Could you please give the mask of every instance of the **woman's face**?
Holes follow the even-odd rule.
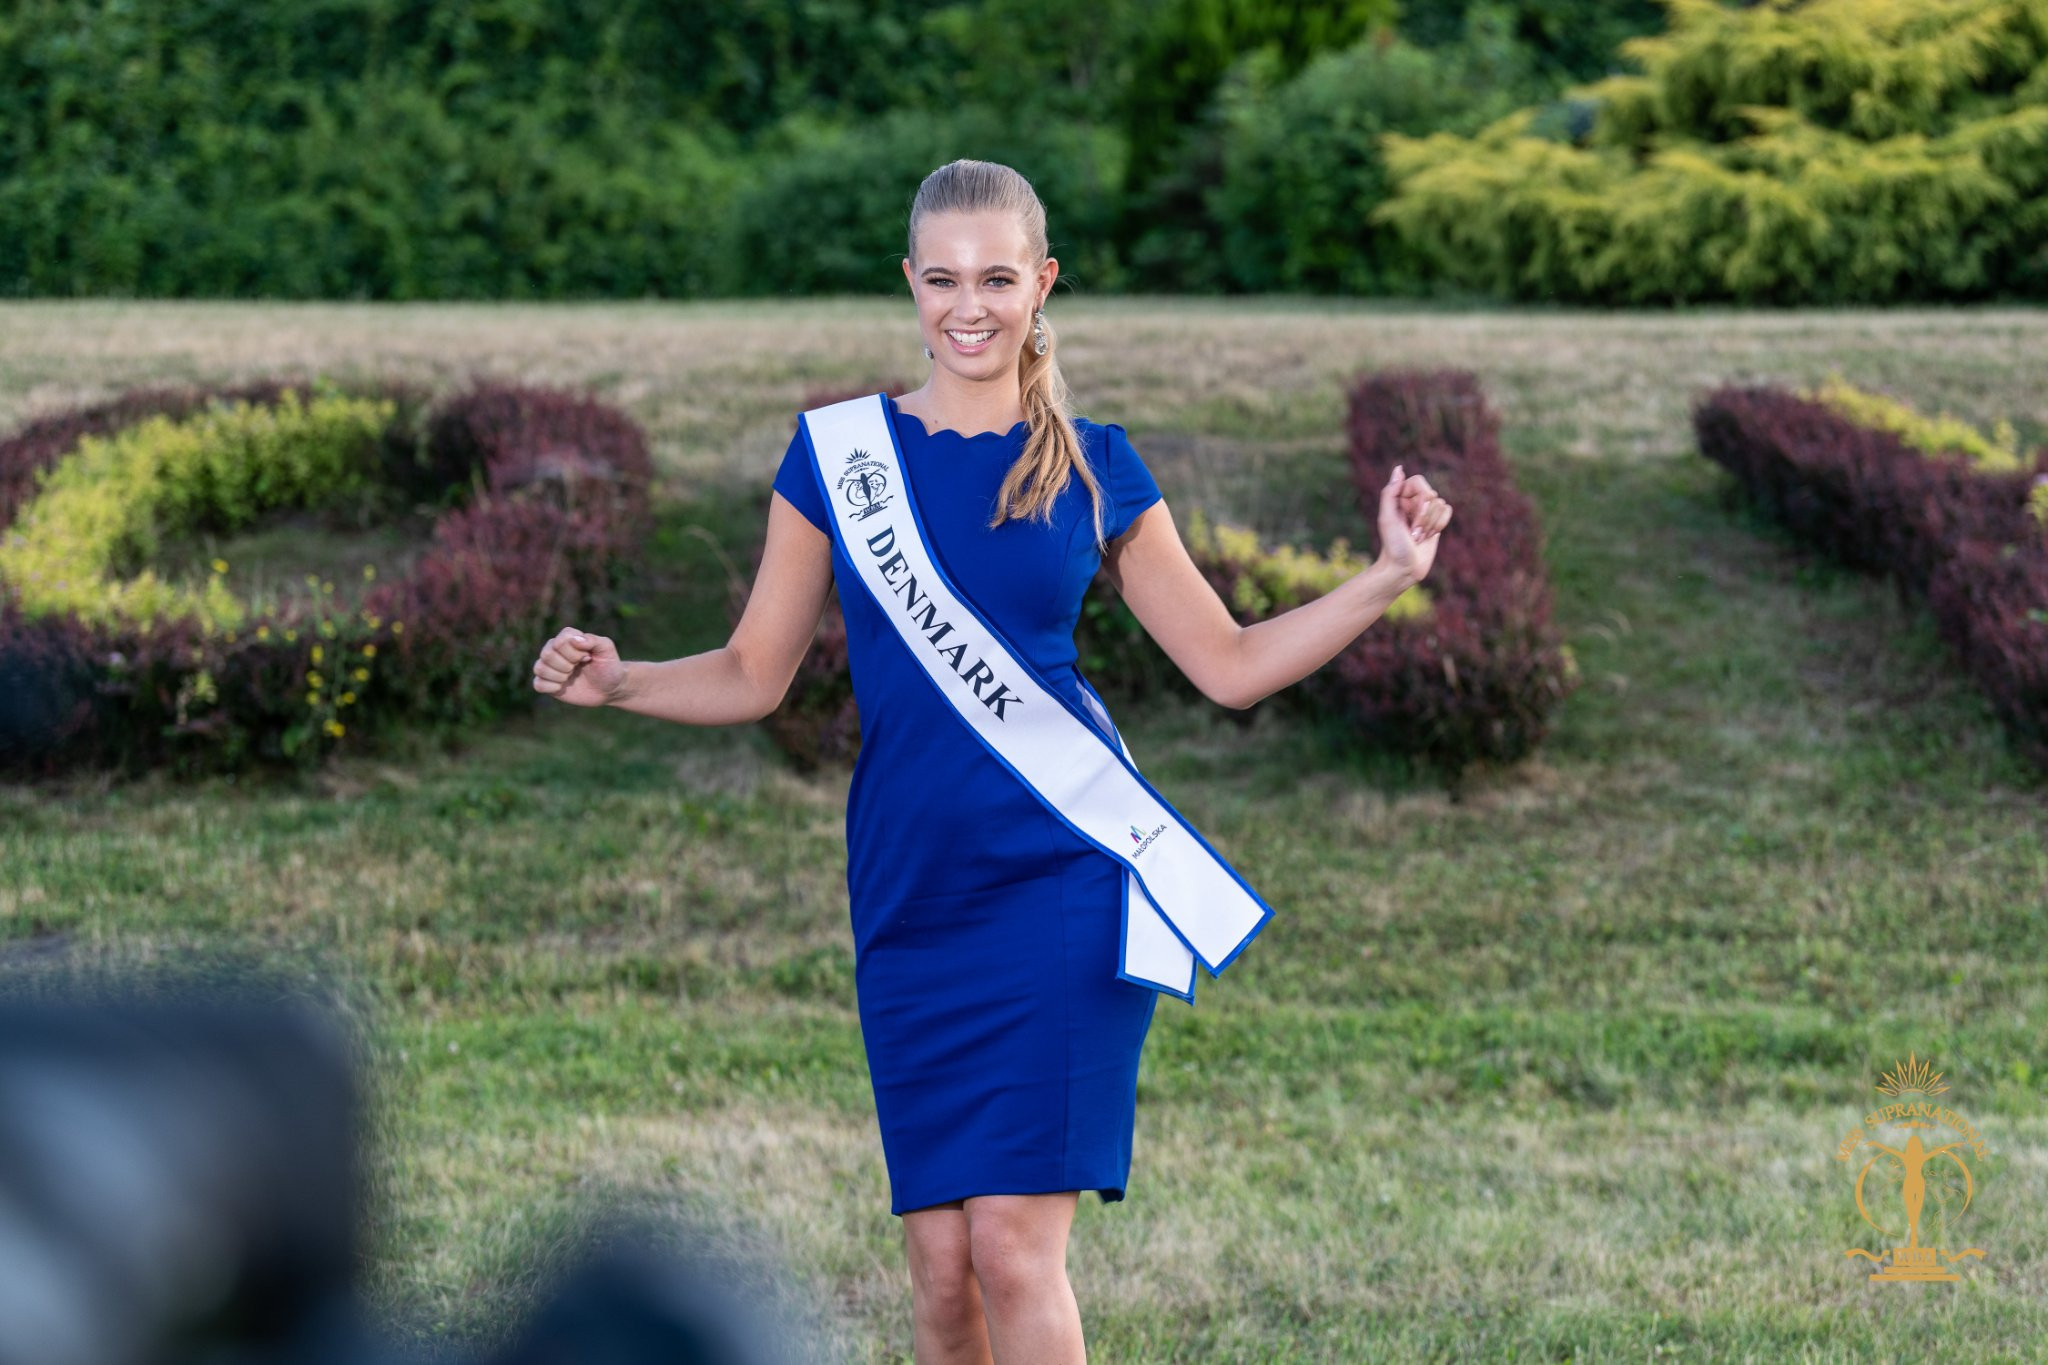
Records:
[[[1041,306],[1059,272],[1055,258],[1034,262],[1021,222],[1012,214],[993,211],[936,214],[921,222],[915,241],[915,256],[903,264],[917,307],[924,344],[932,349],[935,364],[965,379],[985,380],[1016,371],[1020,347],[1031,339],[1033,311]]]

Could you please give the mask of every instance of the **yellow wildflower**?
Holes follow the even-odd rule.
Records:
[[[225,574],[229,567],[227,562],[223,559],[219,558],[215,558],[211,562],[212,571],[216,574]]]
[[[352,705],[356,699],[356,694],[352,691],[345,691],[339,698],[339,705],[344,706]]]
[[[312,646],[310,654],[311,663],[320,664],[323,660],[323,647],[317,643]]]
[[[345,727],[337,720],[329,719],[323,727],[328,735],[338,738],[345,734]]]
[[[374,658],[377,652],[375,644],[365,644],[361,650],[363,658]]]
[[[352,673],[353,680],[360,683],[367,681],[370,675],[368,669],[357,667]]]
[[[324,680],[322,675],[316,671],[307,673],[307,682],[310,687],[317,689],[324,685]]]

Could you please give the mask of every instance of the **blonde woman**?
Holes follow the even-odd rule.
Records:
[[[913,200],[905,271],[931,373],[915,392],[806,414],[775,478],[764,559],[743,616],[725,648],[666,662],[623,662],[611,639],[565,627],[535,661],[534,689],[575,705],[607,705],[696,726],[755,722],[782,701],[836,580],[845,616],[863,739],[848,798],[849,887],[859,1009],[895,1213],[905,1227],[917,1361],[1061,1365],[1086,1359],[1081,1322],[1064,1261],[1079,1192],[1121,1201],[1129,1172],[1139,1057],[1160,989],[1191,999],[1194,957],[1222,969],[1186,928],[1208,911],[1200,896],[1169,905],[1166,873],[1137,860],[1159,839],[1220,896],[1243,884],[1169,808],[1149,830],[1131,820],[1127,843],[1075,807],[1110,789],[1154,810],[1099,698],[1077,671],[1073,634],[1084,592],[1100,566],[1160,647],[1208,698],[1243,709],[1323,666],[1428,572],[1451,509],[1422,477],[1398,470],[1380,493],[1378,561],[1331,593],[1272,619],[1240,627],[1191,561],[1156,485],[1121,428],[1071,417],[1045,305],[1057,278],[1042,205],[1026,179],[1006,166],[963,159],[932,172]],[[1041,777],[1035,745],[1066,744],[1096,778],[1065,788]],[[1146,924],[1152,951],[1180,955],[1186,983],[1135,966]]]

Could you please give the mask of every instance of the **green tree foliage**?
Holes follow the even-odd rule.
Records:
[[[1094,244],[1069,263],[1109,283],[1110,207],[1123,156],[1113,128],[1137,29],[1158,6],[1010,0],[758,0],[712,8],[639,0],[144,0],[22,0],[0,10],[0,293],[422,298],[696,295],[812,288],[888,288],[907,195],[938,156],[999,156],[1032,170],[1053,206],[1057,233]],[[826,230],[858,222],[852,238]]]
[[[1420,258],[1365,218],[1386,190],[1378,134],[1462,130],[1558,88],[1553,71],[1607,69],[1591,59],[1647,0],[1466,0],[1410,7],[1406,21],[1427,49],[1360,47],[1396,17],[1396,0],[756,0],[711,7],[617,0],[15,0],[0,7],[0,294],[431,298],[692,296],[899,287],[894,261],[910,190],[935,163],[962,154],[1010,160],[1040,185],[1068,278],[1089,289],[1408,288]]]
[[[1117,239],[1140,288],[1218,289],[1227,282],[1207,201],[1221,180],[1223,131],[1215,98],[1234,66],[1254,61],[1268,77],[1290,78],[1318,53],[1344,46],[1394,18],[1395,0],[1285,0],[1162,0],[1131,39],[1136,64],[1120,100],[1121,124],[1129,146]]]
[[[1434,6],[1413,6],[1398,29],[1377,25],[1347,45],[1310,55],[1304,64],[1277,42],[1241,54],[1178,134],[1147,143],[1166,163],[1144,177],[1135,144],[1121,242],[1132,280],[1139,288],[1195,291],[1323,289],[1365,293],[1409,292],[1428,287],[1421,258],[1368,216],[1392,190],[1380,141],[1385,133],[1471,132],[1522,104],[1550,98],[1566,83],[1555,51],[1520,35],[1537,20],[1572,20],[1572,30],[1622,35],[1643,31],[1641,4],[1603,5],[1587,0],[1530,0],[1522,4],[1458,4],[1454,30]],[[1427,46],[1404,37],[1410,29],[1430,35]]]
[[[1627,39],[1656,32],[1662,26],[1663,10],[1657,0],[1412,0],[1403,7],[1399,27],[1403,37],[1427,49],[1458,44],[1477,27],[1498,33],[1521,50],[1540,79],[1557,84],[1594,79],[1620,70],[1617,52]]]
[[[1128,173],[1131,188],[1143,187],[1170,159],[1170,150],[1181,133],[1198,119],[1226,72],[1249,53],[1266,51],[1290,74],[1320,52],[1348,44],[1373,27],[1391,21],[1395,7],[1392,0],[1166,0],[1133,39],[1137,50],[1136,71],[1123,93],[1124,126],[1133,149]]]
[[[1076,121],[1052,120],[1027,129],[993,108],[980,107],[942,115],[906,110],[883,116],[855,130],[838,124],[792,127],[733,205],[734,258],[746,265],[731,282],[734,293],[901,292],[909,200],[929,170],[959,156],[973,156],[1012,164],[1030,180],[1046,205],[1052,252],[1061,262],[1063,282],[1097,290],[1115,271],[1110,235],[1122,144],[1109,131]]]
[[[1398,191],[1374,216],[1449,280],[1506,295],[1624,304],[1719,299],[1780,303],[1880,301],[2041,294],[2048,280],[2048,0],[1774,0],[1741,10],[1701,0],[1666,0],[1672,22],[1664,35],[1627,42],[1623,51],[1643,69],[1574,91],[1571,102],[1521,109],[1471,136],[1389,137],[1386,152]]]
[[[719,199],[735,174],[709,140],[664,117],[657,70],[636,47],[635,10],[577,3],[402,6],[387,0],[165,4],[24,0],[0,26],[0,171],[0,288],[10,292],[422,297],[701,292],[718,286]]]
[[[1221,258],[1231,287],[1248,291],[1327,290],[1361,294],[1411,292],[1424,288],[1423,259],[1392,232],[1371,222],[1370,214],[1392,190],[1380,144],[1386,132],[1420,133],[1449,128],[1471,130],[1526,97],[1535,78],[1522,48],[1472,41],[1430,50],[1415,47],[1384,30],[1350,48],[1316,58],[1294,80],[1268,87],[1256,63],[1226,85],[1220,104],[1223,128],[1221,182],[1208,204],[1221,233]]]

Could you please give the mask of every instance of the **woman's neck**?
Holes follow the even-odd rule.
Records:
[[[1024,419],[1020,386],[1015,372],[985,381],[966,381],[937,366],[925,385],[897,400],[898,408],[918,418],[930,432],[948,428],[968,437],[987,432],[1006,433]]]

